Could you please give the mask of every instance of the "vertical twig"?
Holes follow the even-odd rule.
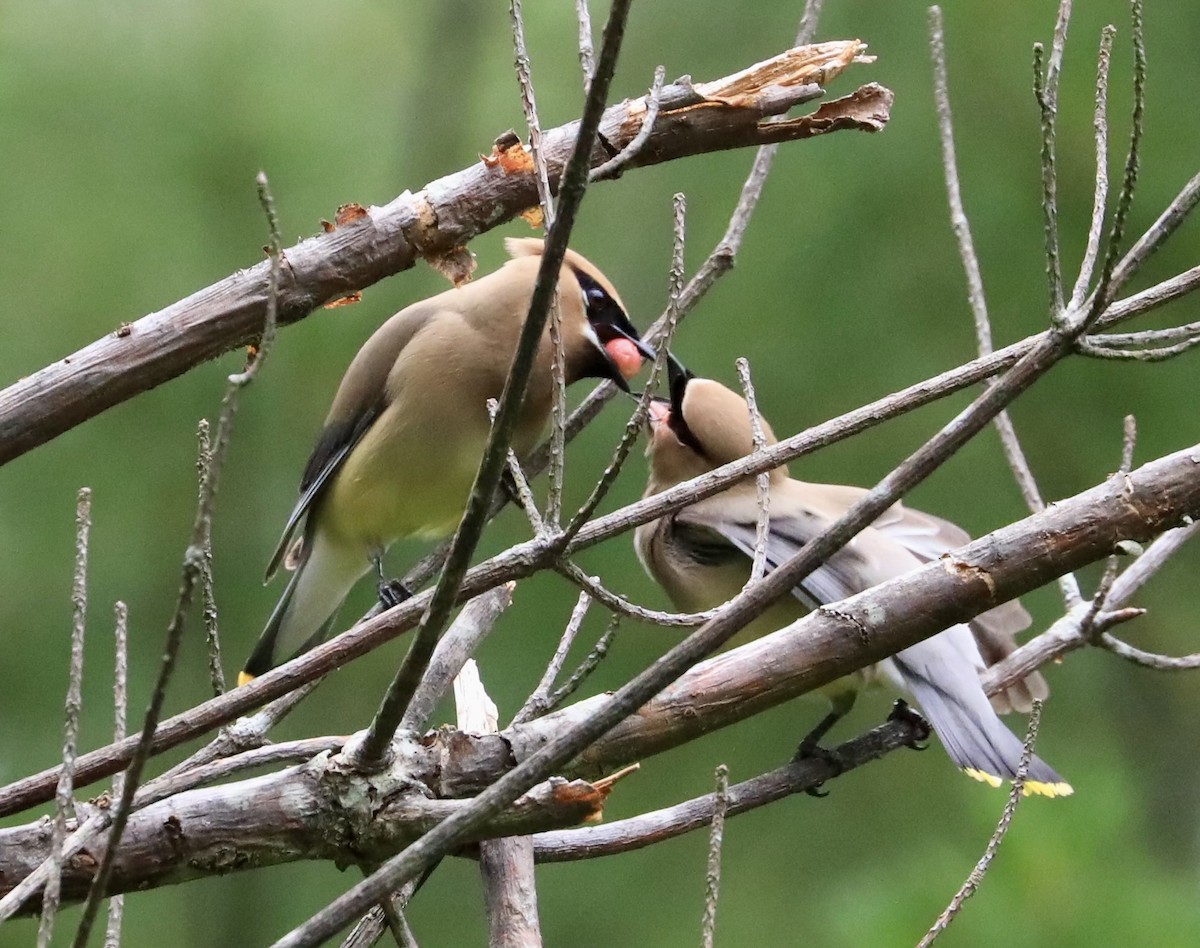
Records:
[[[716,913],[719,894],[723,837],[726,813],[728,808],[728,766],[720,763],[715,772],[716,784],[710,828],[710,834],[706,876],[706,891],[705,908],[702,921],[702,948],[713,948],[715,935]]]
[[[1134,50],[1133,101],[1129,147],[1100,278],[1087,312],[1077,317],[1092,320],[1107,308],[1123,285],[1150,251],[1146,250],[1140,255],[1130,251],[1130,266],[1118,266],[1124,233],[1137,183],[1145,106],[1145,87],[1147,71],[1141,0],[1131,0],[1131,15]],[[1140,242],[1133,250],[1139,250]]]
[[[1081,308],[1093,276],[1098,255],[1108,194],[1108,132],[1107,105],[1108,83],[1115,27],[1108,25],[1102,31],[1098,60],[1093,123],[1096,158],[1095,188],[1092,214],[1084,257],[1071,295],[1070,308],[1074,310]]]
[[[66,825],[69,818],[75,818],[73,787],[82,697],[82,686],[87,599],[87,580],[91,503],[91,489],[84,487],[78,491],[75,519],[76,535],[72,593],[72,630],[68,688],[66,696],[63,753],[63,768],[57,785],[55,814],[51,838],[49,874],[44,887],[41,918],[37,938],[38,948],[46,948],[50,943],[60,899]]]
[[[1048,290],[1051,315],[1056,318],[1063,308],[1062,279],[1059,238],[1057,200],[1056,130],[1059,82],[1066,39],[1071,13],[1071,0],[1061,0],[1053,38],[1051,52],[1044,74],[1042,70],[1043,46],[1039,43],[1034,45],[1034,90],[1041,117],[1042,139],[1041,161],[1042,165],[1043,207]]]
[[[214,695],[219,696],[225,692],[226,685],[223,671],[213,577],[213,562],[211,524],[206,524],[201,543],[202,560],[200,577],[202,600],[202,613],[206,634],[210,679]],[[197,464],[199,491],[198,504],[203,501],[203,493],[212,461],[212,452],[207,419],[200,419],[197,432],[199,447]]]
[[[968,285],[968,299],[973,313],[979,354],[985,357],[993,352],[993,340],[979,262],[961,195],[948,85],[942,13],[939,6],[929,8],[930,44],[934,68],[934,90],[943,158],[943,166],[952,223]],[[1045,504],[1010,417],[1006,411],[997,415],[994,422],[1008,463],[1027,506],[1034,514],[1044,509]],[[1077,579],[1069,572],[1058,579],[1067,609],[1082,601]],[[1059,33],[1056,29],[1055,49],[1061,62],[1061,47],[1058,42]],[[1065,40],[1065,25],[1060,7],[1060,24]],[[1053,224],[1054,242],[1057,249],[1057,221]],[[1057,272],[1058,263],[1056,255],[1051,270]],[[1055,97],[1059,66],[1055,66]],[[1069,0],[1063,0],[1068,16],[1070,5]],[[1043,202],[1054,199],[1052,195]]]
[[[114,632],[114,684],[113,688],[114,706],[114,741],[121,741],[126,737],[128,653],[128,613],[126,603],[119,601],[114,606],[115,627]],[[115,895],[109,901],[109,909],[103,948],[119,948],[123,921],[124,895]],[[112,794],[115,799],[121,795],[123,774],[119,773],[113,777]]]
[[[753,583],[761,579],[765,572],[770,519],[770,473],[764,472],[756,476],[757,500],[759,510],[756,526],[756,536],[749,583]],[[754,451],[760,453],[766,446],[766,440],[758,407],[748,360],[743,357],[736,359],[736,369],[746,399],[751,422]]]
[[[583,78],[584,94],[588,92],[595,69],[594,50],[590,14],[587,0],[575,0],[578,25],[578,37],[579,57]]]
[[[673,252],[669,279],[668,302],[665,327],[657,340],[657,353],[644,390],[628,422],[612,458],[587,499],[557,538],[560,548],[564,548],[593,514],[613,484],[645,423],[651,401],[664,368],[678,321],[680,289],[683,277],[686,212],[686,198],[681,192],[673,195]]]
[[[544,228],[548,233],[554,222],[553,195],[550,188],[548,172],[542,147],[542,133],[536,103],[536,96],[531,75],[531,63],[527,48],[521,4],[521,0],[510,0],[509,4],[513,30],[514,48],[514,65],[519,85],[521,102],[529,133],[530,148],[543,220]]]
[[[1042,709],[1042,701],[1034,700],[1022,754],[1008,798],[997,826],[989,841],[984,853],[964,883],[916,948],[927,948],[948,926],[959,913],[966,900],[976,892],[990,866],[1003,839],[1010,827],[1016,809],[1024,793],[1024,786],[1038,731]]]

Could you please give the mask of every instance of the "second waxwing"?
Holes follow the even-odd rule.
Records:
[[[859,689],[881,677],[912,698],[927,717],[953,762],[971,776],[996,786],[1015,777],[1023,751],[1022,742],[1001,722],[996,710],[1028,710],[1033,699],[1045,697],[1049,689],[1037,672],[989,702],[980,682],[980,672],[1015,648],[1014,634],[1030,624],[1029,614],[1014,600],[978,616],[968,625],[956,625],[871,667],[825,686],[834,710],[816,734],[849,710]],[[748,478],[713,496],[636,529],[635,545],[641,562],[679,609],[694,613],[718,606],[736,595],[749,580],[759,511],[755,478]],[[789,625],[809,610],[838,601],[911,570],[970,540],[956,525],[897,503],[742,632],[746,637],[763,635]],[[752,453],[752,418],[745,399],[716,381],[694,377],[673,363],[670,400],[656,400],[651,410],[647,497]],[[810,483],[790,478],[786,466],[771,471],[767,570],[782,564],[842,515],[866,492],[856,487]],[[1072,794],[1072,788],[1039,757],[1032,757],[1025,791],[1053,797]],[[763,422],[769,443],[775,438]]]
[[[361,348],[345,373],[301,480],[300,493],[266,573],[268,580],[284,560],[295,570],[242,672],[240,684],[313,647],[328,636],[341,603],[355,583],[374,566],[382,581],[381,556],[391,544],[402,537],[437,538],[452,533],[462,516],[490,429],[487,400],[500,397],[530,304],[544,246],[540,239],[511,239],[505,242],[511,258],[502,268],[482,278],[409,306],[384,323]],[[627,381],[653,353],[639,338],[613,285],[585,257],[567,250],[558,285],[566,384],[585,378],[607,378],[628,391]],[[511,447],[521,456],[531,450],[548,420],[553,398],[552,349],[548,325],[539,347]],[[303,522],[300,539],[292,540]]]

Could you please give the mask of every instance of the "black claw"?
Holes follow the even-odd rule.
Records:
[[[378,586],[378,597],[381,604],[385,609],[390,609],[402,603],[412,597],[413,593],[398,579],[393,579],[380,582]]]
[[[901,721],[906,723],[916,731],[916,735],[908,742],[908,746],[913,749],[922,751],[928,748],[928,744],[922,743],[928,740],[934,731],[926,718],[902,699],[896,699],[891,712],[888,717],[887,721]]]
[[[794,762],[809,760],[820,760],[830,765],[834,771],[831,776],[839,776],[844,770],[844,765],[836,752],[822,746],[818,742],[820,736],[817,732],[823,729],[817,728],[800,743],[793,758]],[[813,797],[822,798],[829,795],[829,791],[823,789],[824,781],[806,789],[805,793]]]

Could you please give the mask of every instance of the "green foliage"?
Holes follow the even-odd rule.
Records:
[[[473,162],[498,133],[521,124],[505,5],[445,0],[436,4],[63,3],[9,0],[0,19],[0,298],[6,300],[0,385],[24,376],[130,321],[259,260],[266,236],[253,176],[267,170],[288,242],[313,232],[343,202],[379,203]],[[946,215],[922,4],[832,0],[819,36],[866,39],[879,62],[853,69],[832,91],[877,79],[897,92],[893,123],[877,137],[849,134],[783,147],[736,268],[680,330],[677,349],[693,370],[732,382],[734,356],[750,357],[762,406],[779,433],[790,433],[968,359],[975,353],[964,282]],[[95,489],[83,749],[105,743],[110,726],[111,603],[130,603],[131,717],[139,717],[149,692],[192,516],[195,422],[215,415],[225,375],[242,364],[235,353],[103,415],[0,470],[0,783],[51,764],[58,755],[67,664],[74,491]],[[1076,785],[1073,800],[1027,802],[983,887],[944,939],[944,944],[1082,945],[1147,943],[1193,944],[1198,934],[1196,680],[1138,671],[1097,653],[1055,667],[1039,751]],[[959,776],[936,750],[900,754],[836,782],[828,800],[793,799],[728,824],[719,944],[913,944],[979,857],[1004,798]],[[233,671],[254,640],[278,592],[258,584],[315,433],[346,363],[373,328],[398,308],[445,285],[424,267],[367,290],[362,304],[319,313],[281,334],[269,365],[244,398],[218,502],[214,547],[227,670]],[[954,5],[946,11],[949,69],[962,180],[999,345],[1046,326],[1036,108],[1029,85],[1031,43],[1050,40],[1055,4]],[[1075,494],[1116,468],[1124,413],[1137,413],[1140,461],[1197,442],[1195,356],[1156,367],[1070,360],[1021,400],[1013,413],[1047,497]],[[664,307],[672,192],[688,193],[688,262],[695,267],[720,236],[752,156],[738,151],[637,171],[588,193],[574,243],[612,276],[641,326]],[[549,944],[696,945],[703,898],[704,840],[697,836],[620,858],[540,870],[541,913]],[[357,880],[326,865],[298,865],[151,892],[128,903],[126,947],[266,944]],[[636,5],[614,94],[640,96],[660,61],[670,77],[716,78],[788,47],[801,4],[700,2]],[[1132,220],[1138,234],[1197,168],[1195,44],[1200,8],[1188,0],[1148,3],[1149,99],[1141,191]],[[1092,196],[1091,93],[1100,28],[1119,25],[1112,94],[1114,170],[1124,155],[1131,57],[1125,8],[1109,0],[1075,11],[1060,100],[1061,222],[1068,286],[1083,245]],[[785,759],[819,711],[801,702],[649,762],[613,794],[610,819],[708,791],[716,762],[742,780]],[[503,715],[511,715],[535,682],[576,597],[556,576],[522,584],[514,607],[480,657],[485,680]],[[985,435],[920,489],[912,502],[982,533],[1025,515],[993,434]],[[962,397],[924,410],[793,466],[806,479],[872,483],[963,403]],[[575,119],[582,102],[571,4],[525,5],[543,126]],[[403,653],[396,643],[336,675],[280,729],[280,738],[362,728]],[[422,945],[480,944],[486,938],[475,867],[458,860],[437,873],[410,915]],[[1127,632],[1142,646],[1173,653],[1196,650],[1195,549],[1183,554],[1141,597],[1152,612]],[[675,641],[669,632],[627,626],[590,688],[613,688]],[[582,499],[625,419],[616,406],[568,452],[569,497]],[[656,607],[665,604],[620,540],[582,558],[613,587]],[[194,622],[167,705],[173,713],[203,698],[208,687],[200,622]],[[1140,287],[1196,264],[1196,223],[1155,259]],[[529,233],[520,220],[474,242],[483,273],[500,263],[502,235]],[[485,536],[484,553],[525,537],[528,527],[510,511]],[[635,457],[609,500],[610,508],[640,495],[642,468]],[[1029,596],[1040,629],[1059,613],[1056,590]],[[884,715],[882,700],[863,700],[842,737]],[[0,946],[32,943],[33,922],[0,927]],[[1155,325],[1198,318],[1189,301],[1159,316]],[[393,551],[397,569],[423,551],[413,544]],[[56,929],[65,944],[78,910],[65,911]],[[371,593],[361,589],[342,614],[357,615]],[[604,628],[597,608],[580,640]]]

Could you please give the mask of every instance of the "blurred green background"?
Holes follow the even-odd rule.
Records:
[[[266,231],[253,190],[257,170],[270,174],[287,243],[313,233],[341,202],[378,203],[472,163],[506,127],[522,128],[505,3],[488,3],[76,2],[8,0],[0,17],[0,298],[5,299],[0,383],[7,384],[115,329],[260,259]],[[736,268],[683,326],[677,349],[695,370],[732,382],[734,356],[751,358],[763,407],[779,433],[790,433],[971,358],[974,344],[963,279],[945,209],[923,3],[829,0],[820,38],[864,38],[879,59],[836,82],[834,93],[874,79],[896,91],[893,122],[881,135],[843,134],[783,147]],[[74,494],[84,484],[95,490],[83,748],[105,744],[110,728],[111,608],[117,598],[130,604],[133,713],[145,707],[194,505],[194,430],[199,417],[214,417],[235,353],[114,409],[0,470],[0,782],[53,763],[59,752],[69,639]],[[1196,678],[1151,673],[1090,652],[1049,671],[1054,690],[1038,748],[1078,789],[1070,801],[1029,801],[986,881],[944,939],[947,945],[1195,944],[1200,935],[1200,809]],[[727,832],[717,936],[722,945],[902,945],[916,942],[980,855],[1005,798],[963,777],[936,751],[898,754],[836,782],[828,800],[792,799],[733,821]],[[216,579],[228,674],[240,665],[278,593],[258,582],[335,385],[358,345],[390,313],[445,286],[425,266],[367,290],[360,305],[322,312],[283,332],[262,377],[243,397],[215,523]],[[962,182],[1000,345],[1046,326],[1036,111],[1030,90],[1030,44],[1050,39],[1055,3],[955,4],[945,18]],[[1123,414],[1137,413],[1139,462],[1199,441],[1195,356],[1153,367],[1071,359],[1021,401],[1013,414],[1047,497],[1069,496],[1101,480],[1118,464]],[[574,242],[614,279],[640,326],[664,307],[672,193],[688,194],[688,264],[696,267],[721,234],[753,155],[740,150],[638,171],[588,192]],[[701,834],[616,859],[539,870],[540,912],[548,945],[697,945],[707,843]],[[359,878],[324,864],[302,864],[140,894],[127,905],[125,946],[264,945],[299,923]],[[716,78],[789,47],[801,3],[635,3],[613,96],[641,95],[659,62],[672,77]],[[1192,0],[1151,0],[1145,25],[1151,66],[1143,174],[1132,226],[1142,231],[1198,166],[1197,63],[1200,9]],[[1128,15],[1120,2],[1105,0],[1077,10],[1065,63],[1060,130],[1062,239],[1069,272],[1080,255],[1092,196],[1091,93],[1101,26],[1119,25],[1112,95],[1114,170],[1123,158],[1130,100]],[[611,797],[612,819],[708,791],[719,761],[740,781],[784,761],[820,709],[801,702],[651,761]],[[536,681],[576,597],[559,579],[541,577],[519,587],[515,605],[480,656],[485,682],[507,720]],[[1026,513],[990,431],[913,494],[912,502],[983,533]],[[528,2],[525,12],[544,127],[576,118],[582,100],[572,4]],[[965,402],[964,394],[795,464],[799,477],[871,484]],[[396,642],[335,676],[277,732],[282,738],[362,728],[403,652]],[[437,873],[410,912],[424,946],[483,944],[486,932],[475,865],[455,860]],[[1124,632],[1142,646],[1173,653],[1195,650],[1197,549],[1185,551],[1139,598],[1151,613]],[[676,640],[671,632],[628,625],[588,689],[615,688]],[[620,539],[582,559],[614,588],[656,607],[666,604]],[[570,449],[571,496],[582,497],[626,418],[615,406]],[[205,697],[207,678],[200,624],[193,623],[167,705],[173,713]],[[1197,263],[1196,221],[1148,267],[1142,286]],[[474,242],[482,274],[502,262],[501,237],[530,231],[520,220]],[[484,553],[525,538],[528,527],[510,511],[487,534]],[[844,738],[879,721],[888,701],[873,697],[836,733]],[[644,462],[633,459],[610,500],[613,507],[641,494]],[[1061,612],[1054,586],[1026,597],[1041,629]],[[0,927],[0,946],[32,944],[36,924],[25,919]],[[1194,321],[1199,304],[1189,300],[1140,325]],[[392,552],[397,571],[423,551],[403,544]],[[67,943],[78,911],[62,913],[56,943]],[[366,607],[371,591],[359,589],[343,615]],[[604,627],[596,608],[583,638]]]

